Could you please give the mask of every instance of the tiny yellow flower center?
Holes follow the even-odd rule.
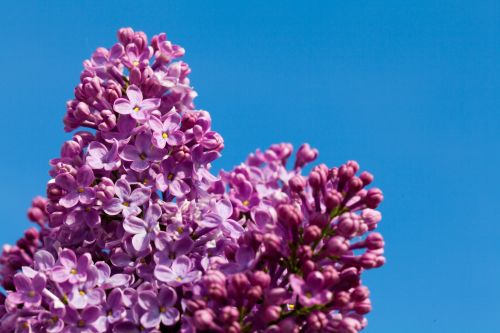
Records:
[[[181,282],[182,280],[182,278],[181,277],[177,277],[176,280],[177,282]]]
[[[31,290],[26,294],[30,297],[34,297],[36,295],[35,291]]]
[[[241,203],[245,206],[249,206],[250,203],[249,200],[245,200]]]
[[[23,322],[22,326],[23,326],[24,329],[28,329],[29,327],[29,323],[27,322]]]
[[[144,154],[142,154],[139,156],[141,160],[145,160],[146,159],[146,155]]]
[[[126,207],[129,207],[130,203],[128,202],[123,202],[122,205]]]
[[[183,233],[184,229],[182,227],[178,227],[176,230],[179,234]]]
[[[84,290],[80,290],[79,293],[82,297],[83,296],[86,294]]]
[[[136,112],[139,112],[140,108],[137,106],[132,109]]]
[[[169,138],[168,137],[168,134],[165,132],[162,133],[162,138],[165,139]]]
[[[91,208],[90,207],[86,207],[85,210],[86,212],[90,212],[91,210]]]
[[[70,270],[70,274],[75,275],[77,274],[77,270],[73,268],[73,269]]]
[[[148,179],[144,179],[143,181],[143,185],[147,185],[148,183]]]
[[[107,313],[107,316],[112,316],[113,313],[110,309]]]
[[[165,313],[166,312],[166,308],[162,306],[159,308],[159,312],[161,313]]]
[[[133,66],[138,66],[140,64],[139,61],[136,60],[132,62]]]
[[[312,293],[310,292],[306,292],[305,296],[308,298],[311,298],[312,297]]]
[[[174,178],[174,174],[173,173],[169,173],[169,175],[167,177],[168,180],[172,180]]]
[[[85,321],[83,320],[79,320],[77,324],[78,327],[85,327]]]
[[[83,188],[79,188],[78,191],[79,193],[83,193],[84,191],[84,189]]]
[[[295,308],[295,304],[288,304],[288,309],[290,310],[294,310]]]

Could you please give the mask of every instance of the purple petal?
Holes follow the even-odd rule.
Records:
[[[132,244],[135,250],[137,251],[141,251],[147,248],[149,244],[150,240],[150,237],[145,233],[139,233],[135,235],[134,235],[132,239]]]
[[[224,219],[225,219],[229,218],[232,214],[233,213],[233,209],[232,205],[230,201],[226,199],[222,199],[216,203],[216,210],[219,215]]]
[[[130,166],[132,170],[139,172],[145,171],[149,166],[149,162],[144,160],[136,160],[132,162],[131,166]]]
[[[117,288],[118,289],[113,289],[110,293],[107,300],[107,303],[110,308],[116,308],[124,304],[122,302],[123,294],[121,290]]]
[[[120,154],[120,156],[123,160],[130,161],[140,160],[140,153],[135,146],[130,145],[126,145],[123,150]]]
[[[166,307],[170,307],[174,305],[176,303],[177,299],[177,295],[174,289],[170,287],[162,287],[158,295],[158,301],[160,305]]]
[[[100,316],[100,312],[99,308],[94,306],[90,306],[82,311],[81,316],[82,320],[84,320],[87,324],[95,322],[99,317]]]
[[[108,153],[108,149],[102,143],[95,141],[94,141],[90,143],[88,150],[88,154],[91,156],[101,159]]]
[[[120,199],[116,198],[112,198],[111,200],[107,202],[103,208],[106,213],[110,215],[116,215],[120,213],[124,207]]]
[[[59,200],[59,204],[64,207],[67,208],[71,208],[75,206],[79,201],[79,194],[76,192],[70,192],[67,194]]]
[[[39,274],[35,276],[32,281],[33,285],[33,289],[38,293],[41,293],[45,287],[46,285],[46,278],[42,275]]]
[[[76,265],[77,260],[75,254],[72,250],[66,249],[60,252],[58,261],[65,267],[70,268],[74,268]]]
[[[177,275],[173,273],[172,269],[164,265],[157,265],[154,271],[154,276],[159,280],[163,282],[171,282],[176,280]]]
[[[126,99],[122,98],[118,98],[114,103],[113,108],[117,113],[125,115],[130,114],[132,111],[133,113],[133,104],[132,104]]]
[[[76,188],[76,183],[75,179],[71,174],[67,173],[62,173],[64,174],[60,174],[55,177],[55,183],[62,188],[67,191],[71,191]]]
[[[150,98],[152,99],[147,99],[142,101],[140,104],[141,109],[146,110],[156,110],[160,107],[161,101],[161,99],[157,98]]]
[[[135,145],[138,151],[141,152],[149,151],[151,146],[151,135],[148,134],[144,132],[140,133],[142,134],[137,135],[135,143]]]
[[[155,224],[155,222],[157,222],[160,217],[162,213],[160,206],[158,204],[154,204],[150,206],[146,212],[145,219],[146,223],[149,225]]]
[[[131,192],[131,188],[129,183],[124,179],[120,179],[116,182],[115,187],[115,191],[117,195],[122,201],[126,199],[130,196]]]
[[[95,197],[95,190],[92,188],[86,187],[88,188],[84,188],[82,193],[79,194],[79,200],[84,204],[90,204],[94,201]]]
[[[51,270],[50,277],[51,275],[52,280],[59,283],[67,281],[70,275],[68,269],[68,268],[61,266],[54,266]]]
[[[157,295],[151,291],[143,291],[138,293],[138,304],[145,310],[150,310],[154,308],[158,308],[159,306]]]
[[[17,291],[22,292],[26,292],[31,291],[32,287],[32,283],[30,279],[25,276],[21,273],[19,273],[14,276],[13,281]]]
[[[136,188],[132,193],[129,198],[130,202],[137,206],[143,205],[145,203],[149,200],[151,194],[151,190],[148,188]]]
[[[182,197],[189,192],[190,192],[190,188],[188,184],[182,180],[176,179],[170,184],[169,188],[171,194],[177,197]]]
[[[151,128],[154,132],[163,132],[163,124],[158,118],[154,117],[153,117],[149,120],[149,124]]]
[[[192,261],[186,256],[181,256],[177,258],[176,258],[172,265],[172,270],[178,274],[183,275],[191,270],[192,266]]]
[[[133,234],[145,233],[146,231],[146,225],[145,221],[137,217],[133,216],[128,216],[123,223],[123,227],[128,233]]]
[[[171,146],[176,146],[180,145],[184,143],[185,139],[184,133],[180,131],[176,131],[171,133],[170,134],[165,141]]]
[[[92,170],[89,166],[85,165],[78,169],[77,178],[76,180],[79,187],[87,187],[91,184],[94,179],[94,175]]]
[[[161,320],[160,319],[160,314],[158,310],[154,311],[155,310],[151,309],[150,310],[142,315],[140,321],[142,325],[146,328],[153,328],[159,325]]]
[[[180,314],[178,310],[176,308],[170,307],[163,313],[161,313],[161,320],[163,324],[167,326],[171,326],[175,324],[179,319],[180,318]]]
[[[137,86],[133,85],[132,85],[130,86],[129,86],[126,92],[128,98],[130,102],[133,106],[139,105],[142,101],[143,100],[143,96],[142,92]]]

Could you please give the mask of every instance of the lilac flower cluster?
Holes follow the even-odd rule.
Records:
[[[302,169],[317,158],[318,151],[305,144],[298,149],[292,169],[286,166],[294,148],[289,144],[279,144],[250,155],[245,163],[228,172],[211,173],[211,162],[218,158],[224,145],[222,137],[212,129],[209,112],[194,109],[195,91],[190,87],[188,65],[178,59],[184,54],[184,49],[168,41],[165,34],[154,36],[149,43],[145,34],[125,27],[118,32],[118,42],[110,49],[98,48],[84,66],[73,100],[68,102],[64,124],[67,131],[79,130],[62,146],[60,157],[52,160],[46,198],[35,197],[27,216],[40,227],[28,230],[15,246],[5,246],[0,257],[0,280],[7,294],[0,294],[0,332],[71,333],[247,332],[290,333],[306,332],[357,333],[367,325],[366,315],[371,309],[368,288],[360,282],[363,271],[384,265],[384,239],[375,231],[382,214],[375,210],[384,197],[378,188],[366,188],[374,179],[369,172],[359,172],[359,165],[354,160],[334,169],[322,164],[303,175]]]

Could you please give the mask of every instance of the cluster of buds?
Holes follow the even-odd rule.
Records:
[[[195,92],[190,85],[188,65],[179,60],[185,49],[168,41],[164,33],[149,40],[144,33],[125,28],[118,31],[118,43],[109,49],[98,48],[84,66],[73,100],[68,102],[64,122],[66,131],[75,131],[71,139],[62,145],[60,157],[52,159],[46,198],[36,197],[27,215],[39,228],[30,228],[15,246],[5,246],[0,257],[0,281],[7,293],[0,296],[0,332],[69,333],[252,332],[306,332],[357,333],[367,325],[366,315],[371,309],[368,288],[361,283],[363,271],[385,264],[383,236],[374,231],[382,216],[376,209],[384,197],[379,189],[368,187],[374,179],[369,172],[359,172],[359,165],[352,160],[335,169],[322,164],[303,175],[303,168],[317,159],[318,151],[305,144],[298,148],[292,168],[287,168],[287,162],[293,153],[293,147],[285,142],[251,154],[245,163],[216,175],[211,172],[211,163],[219,157],[224,145],[222,137],[212,129],[210,113],[194,109]]]

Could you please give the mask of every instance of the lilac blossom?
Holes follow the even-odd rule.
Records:
[[[91,185],[94,178],[92,170],[87,166],[83,166],[77,170],[76,180],[73,175],[66,173],[58,175],[55,179],[55,183],[67,192],[58,202],[64,207],[69,208],[73,207],[80,202],[80,203],[87,204],[91,203],[95,196],[95,192]]]
[[[163,160],[161,164],[161,172],[157,175],[156,180],[156,185],[159,190],[163,192],[167,192],[172,195],[178,197],[182,197],[190,191],[190,188],[186,180],[188,179],[190,172],[190,166],[185,164],[177,164],[173,158],[168,158]]]
[[[132,162],[130,166],[131,169],[138,172],[141,172],[149,168],[152,163],[160,160],[164,155],[164,151],[158,148],[154,147],[151,143],[151,134],[144,132],[138,135],[134,145],[129,145],[125,146],[120,154],[120,156],[123,160]]]
[[[115,170],[119,168],[121,164],[118,153],[118,142],[115,138],[110,149],[108,149],[104,144],[95,141],[90,144],[88,150],[88,154],[86,162],[91,168],[96,169],[103,169],[107,171]]]
[[[156,266],[154,273],[156,278],[161,281],[165,282],[171,286],[176,287],[185,284],[190,283],[196,280],[201,276],[201,272],[193,269],[193,262],[186,256],[180,256],[173,261],[169,267],[161,263]]]
[[[158,295],[150,291],[140,292],[138,296],[138,303],[146,312],[141,316],[140,323],[146,328],[150,328],[157,327],[160,323],[160,322],[167,326],[172,326],[179,320],[180,314],[178,310],[174,307],[177,297],[175,290],[169,287],[164,287],[159,290]]]
[[[40,305],[42,299],[41,295],[46,283],[46,279],[42,275],[37,275],[31,279],[28,278],[21,273],[14,276],[14,284],[17,291],[9,293],[7,297],[7,301],[13,304],[17,305],[22,304],[27,307],[35,307]]]
[[[62,251],[59,255],[58,263],[51,269],[50,274],[52,279],[57,282],[63,282],[67,281],[72,284],[75,284],[83,282],[87,279],[87,273],[92,261],[91,260],[90,254],[85,254],[81,256],[77,259],[76,254],[71,250],[67,249]]]
[[[125,217],[131,215],[136,215],[140,213],[141,209],[140,207],[149,200],[151,190],[147,188],[137,188],[132,191],[130,184],[124,179],[118,179],[114,187],[117,198],[110,199],[104,206],[104,211],[108,214],[112,215],[116,215],[121,212]]]
[[[146,211],[144,219],[141,219],[135,216],[131,215],[126,218],[124,222],[123,227],[127,233],[133,235],[132,242],[135,250],[139,251],[143,250],[154,240],[156,235],[159,231],[159,227],[158,220],[161,215],[161,209],[159,205],[153,203]]]
[[[170,146],[176,146],[181,145],[184,141],[184,133],[180,129],[180,125],[181,117],[176,111],[171,111],[164,116],[160,119],[153,117],[148,121],[153,131],[153,136],[152,141],[155,146],[159,148],[164,148],[167,143]]]
[[[138,121],[143,122],[147,120],[149,116],[151,111],[158,109],[160,105],[160,99],[156,98],[150,99],[143,99],[143,95],[141,90],[135,85],[132,85],[128,87],[126,92],[128,99],[122,98],[115,100],[114,105],[114,110],[118,113],[124,115],[129,115]]]

